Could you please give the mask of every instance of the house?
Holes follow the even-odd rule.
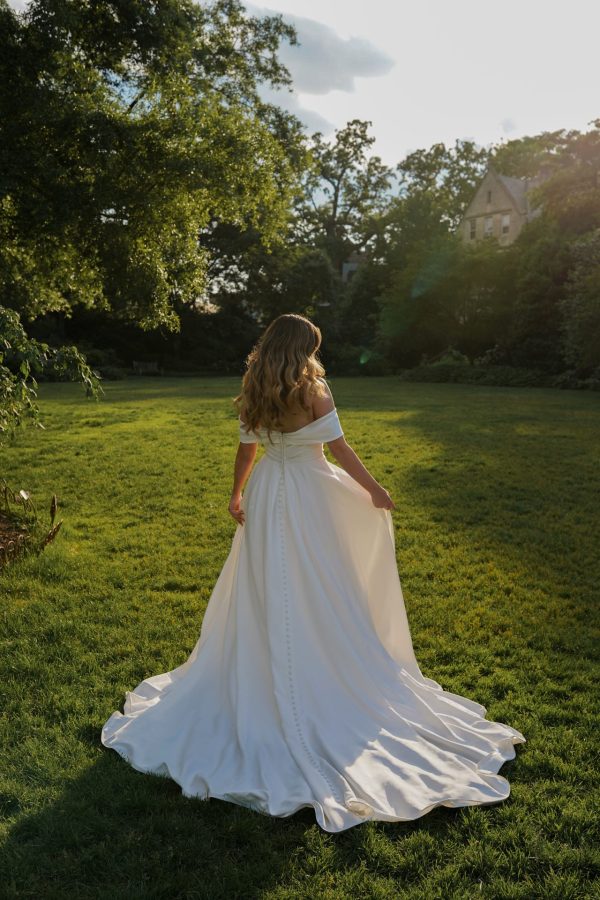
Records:
[[[549,177],[549,172],[545,171],[532,178],[519,178],[502,175],[490,164],[472,199],[465,211],[458,227],[459,234],[465,242],[477,241],[487,237],[495,238],[503,246],[513,243],[525,223],[540,215],[541,209],[533,207],[529,195],[530,190]]]

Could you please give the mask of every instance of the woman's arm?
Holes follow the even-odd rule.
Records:
[[[349,475],[371,494],[372,501],[377,508],[394,509],[395,505],[387,491],[376,480],[369,472],[353,449],[343,436],[326,444],[336,460]],[[324,415],[335,407],[331,392],[326,382],[322,378],[321,380],[326,390],[326,396],[314,399],[313,410],[316,418]]]
[[[257,451],[258,443],[244,443],[240,442],[238,448],[234,464],[234,476],[232,492],[229,507],[229,512],[238,523],[244,525],[244,511],[241,507],[242,490],[252,468]]]
[[[353,449],[346,441],[344,436],[328,443],[327,445],[336,460],[349,475],[370,493],[374,506],[378,508],[394,509],[395,505],[388,492],[376,480],[369,472]]]

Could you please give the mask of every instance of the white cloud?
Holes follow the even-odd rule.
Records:
[[[280,57],[291,73],[298,93],[323,95],[335,90],[354,93],[356,78],[378,77],[387,74],[394,65],[394,61],[366,39],[355,37],[343,38],[332,28],[313,19],[286,14],[285,19],[296,28],[299,45],[291,45],[286,42],[281,48]],[[273,12],[265,9],[263,13]]]
[[[280,91],[275,92],[266,88],[261,91],[264,97],[293,113],[305,124],[309,131],[320,131],[327,135],[334,130],[335,125],[319,112],[304,105],[311,97],[327,95],[335,91],[351,94],[356,91],[356,79],[380,77],[387,74],[394,66],[394,60],[367,39],[351,36],[345,39],[332,27],[311,18],[285,13],[283,19],[294,26],[299,44],[282,43],[278,56],[292,75],[294,92]],[[247,12],[257,16],[278,14],[276,10],[246,3]]]

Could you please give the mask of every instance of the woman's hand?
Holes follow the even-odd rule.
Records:
[[[228,509],[229,512],[239,525],[244,525],[245,518],[245,514],[241,504],[242,497],[241,493],[233,493],[231,497]]]
[[[371,491],[372,502],[376,508],[382,508],[390,510],[395,508],[395,505],[389,494],[381,485],[376,485],[378,486]]]

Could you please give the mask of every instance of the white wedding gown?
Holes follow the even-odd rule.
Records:
[[[114,711],[103,727],[101,739],[139,771],[172,777],[186,796],[226,800],[272,816],[290,816],[302,807],[313,807],[318,824],[327,832],[340,832],[367,820],[402,821],[418,818],[436,806],[458,807],[499,802],[510,794],[509,782],[497,773],[504,762],[515,757],[514,745],[526,741],[522,733],[507,725],[485,719],[486,709],[476,702],[443,690],[438,683],[422,675],[414,655],[396,563],[391,512],[375,508],[367,491],[323,455],[323,444],[344,435],[336,409],[293,433],[258,432],[265,451],[250,475],[242,502],[247,520],[236,528],[231,547],[208,604],[197,643],[187,660],[174,670],[147,678],[126,694],[124,712]],[[256,440],[244,431],[240,423],[240,441]]]

